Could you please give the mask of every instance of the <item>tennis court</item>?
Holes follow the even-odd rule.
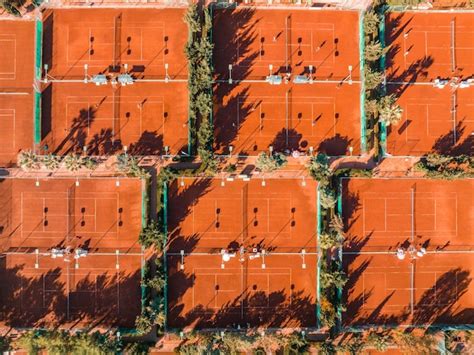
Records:
[[[0,93],[0,139],[2,143],[0,145],[0,166],[9,166],[17,163],[17,154],[22,150],[31,149],[33,142],[33,89],[27,92],[12,94]]]
[[[347,304],[347,311],[343,316],[343,326],[398,325],[416,325],[471,324],[474,301],[474,288],[471,283],[474,266],[474,255],[472,209],[472,191],[474,183],[470,180],[445,181],[407,178],[403,179],[342,179],[342,211],[347,233],[348,242],[343,251],[343,263],[349,277],[344,294]]]
[[[141,223],[142,185],[139,179],[54,179],[4,179],[0,184],[1,197],[0,234],[1,247],[0,262],[0,278],[6,287],[1,290],[4,298],[0,321],[7,325],[24,326],[82,324],[96,324],[100,326],[120,325],[126,327],[133,327],[135,317],[140,311],[140,288],[141,270],[144,258],[138,239]]]
[[[359,67],[358,36],[358,13],[354,11],[314,11],[307,9],[266,9],[251,7],[240,6],[236,8],[214,9],[213,22],[213,39],[215,44],[214,55],[215,68],[219,78],[228,80],[229,74],[229,65],[231,65],[232,78],[236,80],[251,79],[258,79],[269,75],[269,65],[272,65],[275,72],[299,74],[306,73],[311,65],[314,69],[315,76],[319,78],[329,78],[342,79],[348,75],[348,65],[355,68],[354,75],[358,76]]]
[[[163,77],[167,75],[174,77],[187,77],[187,67],[183,50],[187,37],[182,34],[187,33],[187,27],[183,20],[184,9],[148,9],[58,9],[45,11],[44,18],[44,41],[43,62],[48,65],[47,70],[52,79],[83,78],[85,74],[94,75],[107,72],[131,72],[136,75],[155,76]]]
[[[249,180],[189,179],[177,179],[169,188],[168,213],[169,248],[167,253],[168,271],[168,324],[172,327],[202,328],[263,326],[272,327],[316,327],[317,258],[316,241],[316,182],[297,179],[264,180],[258,179]]]
[[[402,92],[397,102],[403,109],[403,117],[399,125],[388,127],[387,152],[394,155],[423,155],[433,151],[460,154],[472,154],[472,137],[474,130],[474,97],[472,88],[460,88],[453,90],[450,85],[440,89],[431,85],[419,85],[415,84],[403,87],[395,85],[388,87],[392,90]]]
[[[230,145],[233,151],[245,155],[256,155],[262,151],[267,151],[270,145],[275,151],[296,150],[304,153],[312,149],[325,152],[330,155],[346,155],[352,146],[354,154],[360,153],[360,109],[359,100],[360,84],[317,83],[304,85],[292,84],[269,87],[269,83],[261,82],[241,85],[219,84],[215,91],[216,103],[214,120],[216,149],[222,154],[228,154]]]
[[[0,21],[0,63],[0,137],[2,144],[0,144],[0,166],[9,166],[16,162],[18,152],[23,149],[31,149],[33,144],[33,111],[34,101],[33,96],[34,64],[34,41],[35,23],[31,21]]]
[[[85,145],[88,154],[95,155],[112,154],[126,149],[130,154],[137,155],[162,154],[166,152],[175,154],[187,149],[188,137],[187,112],[188,95],[186,83],[170,82],[168,83],[138,83],[126,86],[99,86],[81,83],[52,83],[42,94],[42,145],[50,151],[62,154],[72,151],[82,152]]]
[[[388,53],[388,76],[394,78],[419,81],[430,81],[438,77],[443,78],[457,76],[470,77],[474,70],[473,58],[474,54],[474,25],[472,21],[472,15],[468,13],[424,13],[408,11],[404,12],[389,12],[386,19],[386,45],[391,47]]]

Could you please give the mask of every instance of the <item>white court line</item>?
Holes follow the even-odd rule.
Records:
[[[11,135],[10,136],[12,140],[12,149],[14,150],[16,146],[16,110],[14,109],[0,109],[0,120],[4,120],[5,118],[3,117],[12,117],[13,119],[13,131]],[[2,148],[6,146],[4,141],[1,145]],[[6,112],[11,111],[11,113],[10,114],[6,113],[2,113],[5,111]],[[2,151],[6,151],[3,148]]]
[[[7,78],[0,78],[0,80],[16,80],[16,67],[17,59],[16,55],[17,49],[16,51],[17,45],[17,41],[16,36],[12,36],[14,37],[10,39],[0,39],[0,42],[13,42],[14,44],[14,48],[13,53],[14,57],[13,62],[13,72],[0,72],[0,75],[6,74],[12,77]],[[5,48],[3,44],[1,47]]]

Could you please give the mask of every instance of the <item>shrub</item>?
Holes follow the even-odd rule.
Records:
[[[64,158],[64,162],[66,169],[72,172],[73,172],[77,171],[83,167],[83,164],[82,157],[78,155],[71,153]]]
[[[378,104],[379,120],[387,126],[392,125],[397,125],[402,118],[403,112],[402,108],[396,103],[396,99],[394,95],[389,95],[381,98]]]
[[[8,0],[4,0],[0,1],[0,7],[2,7],[8,13],[16,17],[22,17],[22,15],[18,8],[16,7],[12,1]]]
[[[332,174],[332,172],[329,166],[329,159],[327,155],[320,153],[319,152],[316,156],[311,158],[308,168],[310,175],[321,185],[326,185],[329,183],[329,179]]]
[[[330,209],[334,208],[337,202],[337,197],[335,192],[328,186],[323,186],[320,190],[320,205],[325,209]]]
[[[376,71],[373,70],[368,67],[364,67],[364,77],[365,75],[364,82],[365,88],[368,90],[372,90],[377,88],[378,86],[382,84],[384,76],[382,72]],[[371,112],[373,107],[369,107]]]
[[[321,324],[323,327],[327,327],[331,328],[336,325],[336,309],[331,303],[325,296],[321,296],[320,299],[320,318]]]
[[[163,250],[166,239],[166,235],[161,229],[157,222],[152,221],[145,227],[144,227],[140,233],[139,238],[140,244],[146,248],[150,247],[150,246],[154,245],[157,251],[160,252]]]
[[[55,170],[59,168],[61,159],[60,157],[52,154],[48,154],[44,156],[42,160],[43,165],[49,170]]]
[[[275,171],[287,164],[287,158],[281,153],[277,153],[270,155],[264,152],[263,152],[258,155],[256,162],[256,168],[265,173]]]
[[[98,165],[98,163],[96,159],[88,156],[83,158],[83,164],[87,169],[91,170],[95,169]]]
[[[21,168],[24,169],[39,169],[40,167],[40,162],[38,156],[33,151],[27,150],[29,151],[24,151],[20,152],[18,159],[18,163]]]
[[[371,43],[366,44],[364,56],[366,60],[370,62],[374,62],[378,60],[385,52],[380,43],[381,42],[375,41],[369,42]]]
[[[372,37],[377,35],[378,33],[380,21],[379,16],[373,11],[369,11],[365,13],[364,20],[364,33]]]

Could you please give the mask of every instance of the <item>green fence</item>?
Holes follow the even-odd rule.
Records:
[[[337,288],[337,293],[336,295],[337,299],[337,303],[339,306],[337,310],[337,322],[336,327],[337,331],[340,331],[341,327],[342,319],[342,313],[340,305],[342,304],[342,296],[343,292],[342,288]],[[342,181],[340,178],[338,184],[337,207],[337,213],[342,219],[342,197],[343,193],[342,188]],[[343,270],[343,247],[341,246],[338,251],[338,258],[340,263],[341,271]]]
[[[43,24],[40,19],[36,19],[35,24],[35,81],[37,82],[41,79],[42,69],[42,51],[43,29]],[[34,105],[33,140],[35,145],[40,143],[41,139],[41,94],[39,87],[35,86],[34,99]]]
[[[361,152],[365,153],[367,148],[366,141],[366,123],[365,100],[365,87],[364,82],[365,74],[364,76],[365,64],[364,54],[365,48],[365,44],[364,25],[363,27],[364,19],[364,13],[360,11],[359,16],[359,52],[360,72],[361,82],[360,105],[360,113],[361,117],[360,119],[361,129],[360,133],[361,137]]]
[[[387,8],[386,6],[380,8],[379,13],[381,20],[379,24],[379,41],[382,48],[385,48],[385,12]],[[387,127],[384,123],[380,123],[380,134],[381,152],[382,156],[385,156],[387,152]],[[386,55],[384,52],[380,60],[380,68],[381,72],[385,74],[386,64]],[[387,92],[386,87],[386,81],[385,79],[382,88],[384,96]]]
[[[35,75],[36,79],[41,79],[42,69],[42,53],[43,31],[43,24],[41,20],[40,19],[36,19],[35,24]]]
[[[142,179],[141,209],[141,229],[145,228],[147,223],[147,215],[148,191],[149,183],[148,179]],[[141,287],[141,304],[142,310],[145,306],[146,300],[146,286],[143,281],[145,280],[146,263],[142,255],[141,275],[141,281],[142,279]],[[142,254],[143,256],[144,248],[142,245]]]
[[[317,262],[317,273],[316,278],[317,276],[316,285],[317,283],[316,296],[317,300],[316,307],[316,314],[317,328],[320,329],[320,317],[321,313],[320,298],[320,275],[321,255],[319,237],[321,233],[321,227],[322,225],[320,209],[320,198],[319,185],[318,183],[317,192],[317,199],[316,203],[317,211],[317,253],[318,257]]]
[[[163,253],[163,269],[165,281],[164,288],[164,298],[163,303],[164,301],[165,323],[165,329],[167,329],[168,311],[168,286],[167,257],[166,248],[164,248]],[[168,220],[168,186],[166,182],[163,185],[163,209],[162,207],[163,213],[163,231],[165,234],[165,238],[164,245],[167,246],[168,226],[167,222]]]

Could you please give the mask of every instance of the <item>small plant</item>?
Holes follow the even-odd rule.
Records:
[[[230,164],[224,167],[224,171],[227,173],[232,173],[236,172],[237,168],[236,164]]]
[[[316,156],[311,158],[308,168],[310,175],[321,185],[326,185],[329,183],[329,179],[332,174],[332,172],[329,166],[329,159],[327,155],[320,153]]]
[[[256,168],[265,173],[272,172],[277,170],[286,165],[287,161],[286,157],[281,153],[277,153],[270,155],[264,152],[263,152],[258,155],[256,162]]]
[[[117,155],[117,168],[120,172],[124,173],[128,176],[133,177],[143,178],[147,178],[149,175],[146,170],[140,167],[136,158],[125,153]]]
[[[333,209],[335,206],[337,202],[337,197],[335,192],[331,188],[327,186],[323,186],[320,190],[320,205],[325,209]]]
[[[367,90],[371,90],[375,89],[381,85],[383,81],[384,76],[382,72],[376,71],[373,70],[368,67],[365,67],[364,70],[364,77],[365,75],[364,82],[365,87]],[[370,110],[373,107],[369,107]]]
[[[87,156],[83,158],[83,163],[84,167],[85,167],[90,170],[94,170],[98,165],[98,164],[97,160],[91,157]]]
[[[64,162],[66,169],[72,172],[73,172],[77,171],[83,167],[83,164],[82,157],[78,155],[71,153],[64,158]]]
[[[52,154],[48,154],[44,156],[42,160],[43,165],[49,170],[55,170],[59,168],[61,159],[60,157]]]
[[[165,234],[161,229],[157,222],[151,221],[147,226],[143,228],[139,236],[140,244],[146,248],[148,248],[153,245],[156,247],[157,252],[162,252],[166,238]]]
[[[403,112],[402,108],[396,104],[396,99],[394,95],[388,95],[390,96],[385,96],[381,98],[378,105],[379,115],[379,120],[387,126],[392,125],[397,125],[402,118]]]
[[[386,351],[392,339],[392,337],[388,334],[386,334],[373,332],[369,334],[367,338],[367,342],[374,347],[377,351],[381,351],[382,352]]]
[[[373,11],[369,11],[365,13],[364,18],[364,30],[365,34],[370,36],[372,37],[378,34],[379,25],[380,23],[380,19],[378,15]]]
[[[18,8],[17,8],[13,2],[14,1],[6,0],[1,0],[0,3],[0,7],[2,8],[8,13],[16,17],[22,17],[22,15]]]
[[[40,165],[40,162],[38,156],[32,151],[22,151],[19,155],[18,159],[18,163],[22,169],[26,170],[27,169],[39,169]]]
[[[331,328],[336,325],[336,309],[331,303],[325,296],[321,296],[320,301],[320,316],[321,326]]]
[[[324,233],[319,236],[319,241],[318,245],[319,245],[321,249],[325,250],[333,248],[342,246],[344,239],[343,237],[334,231],[328,233]]]
[[[367,43],[365,49],[365,53],[364,55],[366,60],[370,62],[374,62],[378,60],[385,52],[380,43],[381,42],[375,41],[371,41],[373,42]]]

